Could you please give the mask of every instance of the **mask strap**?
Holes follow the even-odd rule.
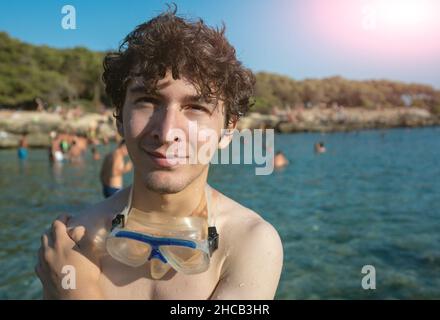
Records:
[[[115,227],[124,227],[131,209],[132,205],[133,189],[133,185],[131,185],[130,190],[128,202],[127,206],[124,207],[123,211],[114,218],[112,222],[112,229]],[[215,218],[216,210],[212,211],[212,188],[206,183],[205,190],[207,204],[208,218],[208,226],[210,227],[215,226]]]
[[[132,207],[133,189],[134,189],[132,184],[130,187],[130,191],[129,196],[128,203],[123,212],[124,216],[124,224],[125,224],[128,218],[129,213]]]
[[[130,186],[130,191],[127,205],[124,208],[121,212],[122,213],[117,214],[115,218],[112,221],[112,225],[111,230],[112,230],[116,227],[118,227],[123,228],[125,225],[132,205],[133,189],[133,185]]]
[[[219,235],[215,226],[215,219],[216,211],[215,209],[213,213],[212,207],[212,189],[207,183],[205,188],[207,204],[208,216],[208,241],[209,255],[211,256],[218,247],[219,237]],[[216,200],[216,204],[217,206],[217,202]]]
[[[205,190],[207,204],[207,208],[208,214],[207,212],[208,220],[208,226],[215,226],[215,209],[213,213],[212,206],[212,188],[207,184],[206,183]]]

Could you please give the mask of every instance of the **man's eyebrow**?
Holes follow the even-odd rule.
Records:
[[[143,93],[159,95],[157,94],[157,90],[160,90],[170,85],[171,81],[167,81],[159,84],[157,84],[156,88],[148,88],[144,85],[140,83],[137,83],[132,86],[129,90],[131,93]]]
[[[201,96],[203,95],[195,94],[197,95],[187,95],[182,99],[184,103],[192,103],[207,104],[211,104],[215,102],[213,98],[205,97]],[[132,93],[142,93],[154,96],[160,98],[165,99],[163,98],[165,97],[155,90],[153,90],[149,89],[142,85],[136,85],[128,89]]]
[[[201,95],[188,95],[184,97],[183,101],[186,103],[195,103],[206,104],[210,104],[214,102],[214,99],[205,97]]]
[[[157,95],[157,93],[150,89],[142,85],[136,85],[130,88],[129,89],[130,93],[139,93],[152,94]]]

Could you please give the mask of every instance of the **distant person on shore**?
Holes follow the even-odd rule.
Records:
[[[19,159],[23,160],[27,158],[28,154],[28,148],[27,133],[24,133],[20,139],[19,143],[18,154]]]
[[[276,169],[280,169],[286,167],[289,163],[288,159],[287,159],[282,151],[277,151],[274,157],[274,168]]]
[[[314,147],[315,153],[321,154],[319,153],[325,153],[326,151],[326,147],[325,147],[323,142],[318,142],[320,143],[316,143]]]
[[[93,160],[100,160],[101,157],[99,152],[95,146],[92,146],[91,150],[92,154]]]
[[[109,197],[120,190],[123,186],[123,175],[129,172],[132,168],[132,164],[130,160],[125,164],[124,158],[129,155],[128,154],[127,148],[124,140],[122,140],[116,149],[107,155],[104,159],[101,170],[100,175],[101,182],[103,186],[103,194],[105,198]]]

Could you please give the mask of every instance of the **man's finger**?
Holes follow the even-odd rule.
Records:
[[[34,267],[34,271],[38,278],[41,280],[42,276],[41,268],[40,263],[37,263]]]
[[[48,237],[46,233],[43,233],[40,238],[41,245],[40,249],[46,247],[48,247]]]
[[[42,266],[46,265],[49,257],[49,252],[46,248],[46,251],[43,247],[39,247],[41,248],[38,251],[38,258],[40,266]]]
[[[52,222],[51,231],[54,241],[55,243],[58,239],[57,238],[58,235],[62,235],[63,231],[67,233],[67,229],[66,225],[60,220],[56,219]]]
[[[40,247],[40,249],[38,251],[38,264],[40,265],[40,269],[43,270],[47,268],[47,265],[51,259],[52,256],[49,248],[48,247],[44,248],[45,247]]]
[[[66,226],[63,222],[59,220],[55,220],[52,225],[52,233],[54,240],[54,246],[55,248],[59,248],[68,245],[72,248],[75,244],[75,243],[68,235]]]
[[[62,214],[60,215],[55,219],[58,220],[62,222],[66,225],[67,225],[69,220],[71,217],[70,215],[66,214]]]
[[[43,253],[44,251],[43,246],[41,246],[38,251],[38,255],[37,256],[39,260],[43,257]]]
[[[68,233],[71,239],[80,247],[80,243],[84,236],[85,236],[85,232],[86,230],[84,226],[79,226],[72,228],[68,228]]]

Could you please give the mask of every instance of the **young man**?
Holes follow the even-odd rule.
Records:
[[[204,201],[209,165],[203,162],[189,163],[190,155],[204,144],[203,138],[189,139],[192,125],[198,130],[209,129],[217,135],[214,147],[225,148],[230,142],[233,136],[221,133],[223,128],[234,129],[239,117],[248,110],[255,80],[251,72],[236,59],[234,48],[227,41],[222,30],[211,29],[202,22],[190,22],[176,16],[174,12],[167,12],[138,27],[127,36],[118,53],[107,54],[104,64],[104,82],[115,106],[118,129],[125,140],[134,168],[133,188],[127,188],[71,219],[62,216],[54,222],[51,229],[43,235],[36,272],[43,284],[45,298],[82,299],[273,299],[279,282],[283,258],[282,245],[277,231],[258,214],[213,189],[210,204],[215,216],[215,225],[219,238],[218,247],[210,257],[209,267],[203,272],[188,274],[171,269],[159,279],[152,276],[157,256],[150,260],[151,252],[146,253],[144,264],[133,267],[120,262],[103,249],[106,237],[120,214],[130,201],[135,211],[128,220],[127,227],[132,221],[156,217],[155,223],[171,229],[175,227],[170,217],[188,219],[197,214],[200,207],[205,207]],[[65,275],[61,271],[68,264],[76,269],[76,290],[63,289],[62,280]],[[139,242],[130,242],[136,248],[128,258],[138,259],[142,241],[152,241],[149,237],[135,233]],[[164,262],[168,256],[150,243],[153,252]],[[178,152],[168,152],[177,146]],[[124,247],[116,248],[116,253]],[[149,226],[140,224],[140,228]]]
[[[131,160],[125,163],[124,159],[128,154],[127,148],[124,140],[122,140],[116,149],[107,155],[104,159],[101,169],[100,173],[100,177],[101,183],[103,187],[103,194],[106,199],[111,196],[115,193],[122,189],[123,183],[123,175],[131,171],[132,167]]]

